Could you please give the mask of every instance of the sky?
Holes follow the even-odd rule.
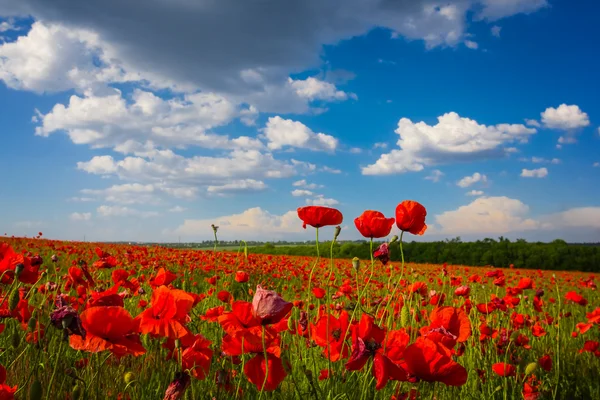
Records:
[[[464,241],[501,236],[546,242],[559,238],[574,242],[600,242],[600,37],[597,24],[600,6],[597,1],[535,0],[248,0],[159,0],[149,1],[0,0],[0,208],[0,235],[33,236],[39,231],[51,239],[106,241],[194,241],[211,239],[213,222],[224,240],[306,240],[314,237],[314,229],[303,230],[295,209],[309,204],[336,207],[345,215],[340,239],[359,239],[352,220],[369,208],[393,217],[396,205],[403,200],[418,200],[428,209],[426,235],[407,240],[436,240],[460,236]]]

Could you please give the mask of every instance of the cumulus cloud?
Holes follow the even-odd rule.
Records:
[[[311,196],[315,193],[311,192],[313,191],[300,189],[296,189],[291,192],[292,196],[296,197],[300,197]]]
[[[143,211],[123,206],[112,206],[102,205],[96,209],[99,216],[108,218],[113,217],[129,217],[144,218],[155,217],[159,215],[159,213],[154,211]]]
[[[247,192],[256,192],[265,190],[268,186],[263,182],[258,180],[252,179],[244,179],[242,180],[236,180],[226,184],[220,185],[209,185],[207,188],[207,192],[211,194],[218,194],[222,195],[227,194],[231,194]]]
[[[465,40],[465,42],[464,43],[467,48],[475,50],[478,49],[479,46],[478,43],[470,40]]]
[[[522,13],[527,14],[531,13],[548,6],[548,0],[481,0],[480,2],[483,7],[475,16],[479,19],[497,20],[509,16]]]
[[[543,167],[544,168],[532,169],[522,169],[521,176],[520,174],[521,177],[530,178],[543,178],[547,176],[548,172],[547,168]]]
[[[479,190],[472,190],[468,192],[467,191],[466,195],[471,196],[481,196],[485,193],[483,191]]]
[[[337,148],[338,140],[332,136],[322,133],[315,133],[305,125],[300,122],[275,116],[268,119],[266,126],[263,130],[264,135],[268,142],[269,149],[276,150],[286,147],[292,147],[303,148],[318,151],[325,151],[332,152]]]
[[[478,182],[485,183],[487,182],[487,176],[478,172],[477,172],[470,176],[467,176],[463,178],[457,182],[457,186],[461,187],[462,188],[466,188]]]
[[[296,181],[291,184],[295,187],[299,187],[311,190],[324,187],[321,185],[313,183],[309,183],[304,179]]]
[[[292,234],[303,234],[302,224],[297,215],[297,211],[289,211],[281,215],[273,214],[259,207],[255,207],[246,210],[241,213],[228,216],[223,216],[212,219],[194,220],[185,220],[182,225],[171,231],[165,232],[168,234],[192,237],[196,237],[203,232],[209,232],[211,224],[219,225],[219,234],[220,238],[228,240],[239,239],[250,240],[254,239],[259,240],[268,240],[285,238]]]
[[[530,218],[526,218],[529,211],[529,207],[520,201],[506,197],[481,197],[476,199],[468,205],[462,206],[456,210],[443,212],[435,217],[436,224],[441,227],[440,232],[446,234],[504,234],[509,232],[536,229],[540,227],[540,223]]]
[[[584,112],[576,105],[561,104],[559,107],[555,108],[550,107],[541,113],[541,120],[545,127],[553,129],[566,130],[571,130],[588,126],[590,124],[588,114]]]
[[[515,142],[526,142],[531,135],[536,133],[536,129],[528,128],[521,124],[500,124],[492,126],[487,126],[470,119],[460,117],[457,113],[451,112],[438,117],[437,125],[429,125],[424,122],[413,123],[409,118],[401,118],[395,131],[399,136],[397,144],[400,148],[383,155],[373,164],[361,169],[364,175],[379,175],[401,173],[412,171],[420,171],[427,165],[433,165],[459,161],[484,159],[503,156],[505,152],[505,145]]]
[[[444,173],[438,169],[433,169],[435,170],[432,170],[431,174],[424,178],[427,180],[430,180],[435,183],[439,182],[440,180],[444,175]]]
[[[90,213],[83,213],[75,212],[69,215],[69,219],[73,221],[88,221],[92,218],[92,214]]]
[[[356,95],[352,93],[349,94],[341,90],[338,90],[335,85],[329,82],[326,82],[313,77],[310,77],[304,80],[294,80],[289,78],[288,83],[295,89],[297,94],[301,97],[311,100],[344,101],[350,98],[357,99]]]
[[[330,206],[332,206],[340,204],[336,199],[330,198],[326,198],[322,195],[316,195],[314,198],[310,199],[306,199],[306,204],[309,205]]]

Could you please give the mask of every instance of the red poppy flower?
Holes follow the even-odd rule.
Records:
[[[425,220],[427,213],[425,207],[416,201],[404,201],[397,205],[396,212],[396,224],[400,230],[409,232],[415,235],[423,235],[427,229],[427,225],[425,224]]]
[[[404,352],[404,359],[407,371],[420,379],[429,382],[441,382],[449,386],[461,386],[465,384],[468,377],[468,373],[464,367],[452,360],[452,355],[449,349],[442,345],[423,337],[419,337],[415,342],[407,347]]]
[[[565,296],[566,299],[578,304],[582,306],[587,306],[588,302],[584,297],[573,291],[569,291]]]
[[[367,238],[380,238],[388,236],[394,223],[394,218],[386,218],[382,213],[377,211],[367,210],[354,220],[355,226],[362,235]]]
[[[304,207],[297,208],[298,217],[303,221],[303,228],[306,228],[306,224],[317,228],[325,226],[333,226],[341,224],[343,221],[343,215],[339,210],[332,208],[320,206],[308,206]]]
[[[173,273],[161,267],[157,272],[156,276],[152,277],[149,282],[152,287],[158,287],[164,285],[168,285],[172,282],[178,277]]]
[[[248,281],[249,279],[249,275],[247,272],[241,271],[237,271],[235,275],[235,281],[239,283],[243,283]]]
[[[265,360],[264,354],[260,353],[244,364],[244,372],[248,380],[256,386],[257,390],[270,391],[275,390],[287,375],[281,359],[275,355],[267,354],[267,360]],[[268,367],[268,377],[267,374],[267,365]]]
[[[209,373],[213,352],[210,348],[211,342],[199,334],[194,337],[196,339],[192,345],[184,350],[182,354],[182,366],[183,370],[189,370],[191,375],[200,380],[204,380]]]
[[[146,351],[139,341],[139,336],[134,333],[135,323],[130,314],[123,307],[108,306],[110,307],[93,307],[86,310],[80,315],[82,325],[86,331],[86,338],[82,340],[81,336],[75,335],[70,335],[70,344],[73,349],[91,352],[111,351],[114,355],[118,357],[130,354],[137,356],[144,354]]]
[[[318,345],[324,348],[323,355],[330,358],[333,363],[341,358],[348,358],[349,346],[344,344],[348,333],[349,321],[348,314],[344,309],[340,314],[339,319],[331,315],[325,315],[321,316],[316,324],[311,324],[311,339]]]
[[[0,399],[5,400],[10,400],[14,399],[14,395],[17,390],[18,386],[11,387],[6,384],[6,370],[4,366],[0,365]]]
[[[548,372],[552,369],[552,360],[551,356],[546,354],[540,358],[539,358],[538,362],[542,369]]]
[[[185,292],[181,290],[170,290],[165,286],[161,286],[154,290],[152,296],[151,307],[142,312],[135,320],[137,325],[137,329],[140,333],[176,339],[186,336],[189,332],[184,324],[189,313],[193,306],[194,299]]]
[[[465,342],[471,335],[471,325],[467,314],[461,309],[448,306],[435,308],[430,315],[430,325],[420,329],[421,335],[435,342],[439,342],[452,349],[457,343]]]
[[[507,363],[500,362],[502,363],[497,363],[493,364],[492,369],[496,374],[502,377],[506,377],[515,376],[516,372],[516,368],[512,365]]]

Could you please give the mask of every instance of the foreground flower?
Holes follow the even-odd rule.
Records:
[[[303,229],[308,225],[317,228],[328,226],[333,226],[341,224],[343,221],[343,215],[339,210],[332,208],[321,206],[308,206],[304,207],[297,208],[298,217],[303,221]]]
[[[355,226],[362,235],[367,238],[380,238],[388,236],[394,223],[394,218],[386,218],[382,213],[377,211],[367,210],[354,220]]]
[[[199,334],[195,336],[194,344],[183,351],[182,356],[182,368],[187,371],[189,370],[191,375],[200,380],[204,380],[209,373],[213,351],[209,348],[211,342]]]
[[[441,382],[449,386],[461,386],[465,384],[468,377],[468,373],[464,367],[452,360],[452,353],[444,345],[435,342],[427,338],[419,337],[416,342],[408,346],[404,352],[404,358],[407,372],[424,381],[431,382]]]
[[[340,314],[339,319],[330,314],[321,316],[316,324],[311,324],[311,337],[317,345],[324,348],[323,353],[324,357],[329,357],[332,362],[338,361],[341,358],[348,358],[349,346],[345,345],[346,335],[347,337],[349,322],[349,315],[344,309]]]
[[[142,312],[135,320],[138,325],[138,331],[141,333],[170,338],[177,339],[187,335],[188,331],[184,324],[189,312],[193,306],[194,300],[192,297],[182,290],[171,290],[164,286],[160,286],[153,291],[152,298],[151,307]]]
[[[415,235],[423,235],[427,229],[427,225],[425,224],[425,220],[427,213],[425,207],[416,201],[407,200],[399,204],[396,209],[396,224],[399,229]]]
[[[186,390],[190,385],[191,381],[189,375],[181,372],[176,374],[175,379],[171,382],[166,391],[163,400],[177,400],[182,399]]]
[[[448,306],[435,308],[430,315],[430,325],[426,327],[422,327],[420,331],[422,336],[444,345],[449,349],[453,348],[456,344],[465,342],[471,335],[471,325],[467,314],[461,309]]]
[[[258,354],[244,365],[244,372],[248,380],[249,381],[256,386],[257,390],[270,391],[275,390],[287,375],[282,360],[273,354],[267,353],[266,363],[264,354]],[[267,374],[267,366],[268,368],[268,377]]]
[[[516,374],[516,369],[513,365],[501,362],[502,363],[496,363],[492,365],[492,370],[498,375],[502,377],[506,377],[515,376]]]
[[[275,291],[265,290],[258,284],[252,303],[253,315],[260,320],[262,325],[271,324],[275,324],[288,314],[293,307],[293,304],[282,299]]]
[[[87,332],[85,340],[81,336],[70,335],[70,344],[73,349],[86,351],[95,353],[108,350],[118,357],[130,354],[137,356],[144,354],[146,351],[139,341],[139,337],[135,331],[135,322],[129,313],[124,308],[116,306],[110,306],[106,307],[93,307],[86,310],[80,315],[82,326]]]
[[[14,395],[17,390],[17,386],[11,387],[6,384],[6,370],[4,366],[0,365],[0,399],[3,400],[10,400],[14,399]]]

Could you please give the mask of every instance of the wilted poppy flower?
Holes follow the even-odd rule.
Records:
[[[338,210],[333,208],[321,206],[308,206],[304,207],[297,208],[298,217],[303,221],[303,229],[308,225],[318,228],[325,226],[333,226],[341,224],[343,221],[342,213]]]
[[[427,213],[425,207],[416,201],[407,200],[399,204],[396,209],[396,224],[400,230],[409,232],[415,235],[423,235],[427,229],[427,225],[425,224],[425,220]]]
[[[184,397],[185,390],[190,386],[191,380],[189,375],[182,372],[178,372],[173,381],[169,385],[165,393],[163,400],[178,400]]]
[[[263,325],[276,323],[286,316],[293,307],[293,304],[282,299],[275,291],[265,290],[258,284],[252,303],[253,315],[260,320]]]
[[[468,377],[468,373],[464,367],[452,360],[452,355],[449,349],[442,345],[424,337],[418,337],[416,342],[408,346],[404,352],[404,358],[407,371],[422,380],[429,382],[441,382],[449,386],[461,386],[465,384]]]
[[[354,220],[355,226],[362,235],[367,238],[380,238],[388,236],[394,223],[394,218],[386,218],[383,213],[371,210],[367,210]]]
[[[507,363],[500,362],[502,363],[497,363],[493,364],[492,369],[496,374],[502,377],[506,377],[515,376],[516,372],[516,368],[512,365]]]
[[[51,312],[50,317],[52,325],[60,329],[64,330],[67,335],[80,335],[84,340],[86,336],[86,332],[82,325],[81,321],[78,314],[72,307],[68,306],[63,306]]]
[[[389,247],[388,243],[383,243],[374,251],[373,256],[381,261],[383,265],[386,265],[389,261]]]

